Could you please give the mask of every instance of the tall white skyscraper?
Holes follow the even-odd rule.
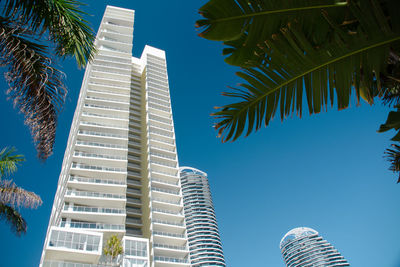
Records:
[[[160,267],[190,266],[179,171],[166,65],[165,51],[146,46],[140,58],[132,58],[132,47],[134,11],[115,7],[107,6],[95,42],[98,52],[93,61],[87,65],[78,102],[72,124],[45,241],[40,265],[46,267],[67,267],[122,266]],[[112,235],[117,235],[122,242],[123,253],[113,259],[104,255],[104,247]]]

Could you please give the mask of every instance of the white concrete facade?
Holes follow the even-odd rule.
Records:
[[[187,238],[177,155],[168,81],[165,52],[147,45],[140,58],[132,58],[132,47],[134,11],[115,7],[107,6],[95,42],[98,52],[93,61],[87,65],[79,97],[70,132],[43,250],[40,266],[47,267],[71,266],[76,267],[112,266],[143,267],[160,267],[189,266]],[[103,254],[103,246],[112,234],[117,234],[123,242],[124,253],[112,261]]]

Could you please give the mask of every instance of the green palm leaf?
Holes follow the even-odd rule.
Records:
[[[210,40],[224,41],[229,48],[224,49],[224,54],[229,55],[225,60],[227,63],[241,66],[246,65],[258,60],[257,56],[261,51],[257,48],[263,45],[265,40],[268,40],[272,34],[277,33],[282,26],[295,19],[304,26],[303,28],[306,32],[306,36],[311,38],[315,44],[323,43],[327,37],[329,26],[325,20],[321,17],[321,9],[329,10],[331,16],[337,18],[343,18],[345,13],[344,11],[347,6],[347,1],[327,0],[271,0],[267,1],[251,0],[211,0],[198,11],[204,18],[196,22],[196,26],[202,28],[200,36]]]
[[[327,11],[323,10],[321,14],[330,27],[326,32],[327,36],[326,40],[318,45],[301,23],[302,19],[292,21],[263,43],[261,48],[263,52],[256,67],[247,67],[237,74],[247,82],[240,84],[240,88],[224,94],[240,100],[236,103],[226,105],[220,108],[213,115],[220,121],[215,125],[224,141],[237,139],[247,128],[246,135],[260,128],[262,124],[268,125],[269,121],[274,117],[278,109],[282,120],[294,111],[301,117],[303,106],[303,94],[306,98],[310,114],[317,113],[336,102],[339,109],[347,108],[350,102],[352,92],[356,95],[357,102],[361,97],[369,103],[373,103],[374,96],[383,96],[385,91],[382,87],[381,80],[385,75],[388,64],[386,60],[394,47],[398,46],[400,39],[400,34],[394,31],[394,20],[388,21],[377,1],[364,0],[357,3],[350,1],[348,7],[348,16],[352,22],[346,23],[331,16]],[[368,3],[374,4],[376,9],[366,8]]]
[[[83,19],[83,15],[88,15],[79,8],[85,4],[78,1],[72,0],[53,0],[49,1],[27,0],[5,0],[4,12],[6,16],[18,17],[22,22],[31,26],[31,30],[37,33],[43,34],[48,32],[50,36],[50,40],[56,44],[55,48],[57,56],[74,56],[80,68],[85,65],[87,59],[91,60],[95,51],[93,44],[95,36],[92,29],[88,26],[88,22]]]
[[[23,155],[13,154],[16,150],[15,148],[6,148],[8,147],[4,148],[0,151],[0,179],[5,175],[9,175],[13,173],[17,170],[17,166],[20,162],[25,161],[24,157]]]
[[[400,146],[395,144],[392,144],[391,146],[392,148],[387,149],[385,152],[385,157],[391,164],[390,168],[388,169],[390,170],[397,173],[400,173]],[[400,174],[397,182],[398,183],[400,183]]]
[[[26,222],[18,211],[14,208],[10,206],[4,204],[0,202],[0,219],[3,219],[10,224],[12,231],[16,233],[17,236],[20,236],[21,234],[25,234],[27,229],[27,225]]]

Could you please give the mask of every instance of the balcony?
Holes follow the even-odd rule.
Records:
[[[68,181],[68,187],[83,190],[89,191],[93,191],[122,194],[125,193],[126,183],[122,180],[105,179],[95,178],[90,178],[71,175]]]
[[[156,187],[151,187],[152,192],[153,191],[165,193],[174,195],[179,196],[180,196],[180,191],[173,190],[167,189]]]
[[[46,257],[51,259],[64,261],[65,260],[69,260],[72,258],[77,261],[80,261],[90,263],[94,263],[98,261],[102,252],[102,241],[103,237],[101,233],[89,232],[84,231],[76,229],[69,229],[57,227],[52,226],[50,232],[50,236],[49,241],[46,248]]]
[[[184,234],[174,233],[166,232],[156,231],[152,231],[153,235],[158,235],[171,237],[185,239],[186,237],[186,235]]]
[[[162,203],[171,204],[180,206],[182,203],[180,199],[178,200],[172,200],[164,198],[154,197],[152,197],[151,200],[154,201]],[[169,204],[168,206],[170,206]]]
[[[82,163],[73,162],[72,166],[71,167],[71,174],[74,175],[79,176],[98,177],[102,179],[116,179],[121,180],[125,179],[127,172],[126,173],[126,168],[112,167],[98,166],[94,165],[90,165]]]
[[[74,220],[81,221],[87,220],[99,222],[109,224],[116,224],[123,225],[125,222],[126,211],[122,208],[104,208],[100,207],[80,206],[70,206],[66,205],[62,211],[62,215],[67,218],[70,218]]]
[[[185,226],[183,222],[177,222],[162,220],[157,219],[153,219],[152,222],[155,223],[164,225],[177,226],[181,227],[185,227]]]
[[[127,159],[128,158],[124,155],[119,156],[119,155],[100,154],[98,153],[90,153],[78,151],[74,151],[74,156],[80,157],[84,157],[100,159],[118,160],[126,161]]]
[[[168,210],[157,208],[152,208],[151,210],[154,212],[163,213],[161,214],[175,215],[181,217],[183,216],[182,212],[176,211]]]
[[[105,231],[103,230],[116,231],[125,231],[125,225],[121,224],[122,225],[116,224],[97,223],[93,223],[82,221],[74,221],[76,222],[71,222],[69,225],[70,228],[74,228],[85,229],[96,230]],[[68,224],[64,221],[62,222],[61,223],[61,227],[66,227],[67,225]]]
[[[158,248],[171,249],[175,250],[179,250],[183,251],[188,252],[188,247],[186,246],[175,246],[171,245],[163,244],[154,243],[153,246],[153,247]]]
[[[176,258],[160,256],[155,256],[154,258],[157,263],[157,266],[163,266],[161,267],[168,266],[189,266],[189,262],[187,258]],[[159,264],[161,263],[165,263],[163,265]],[[165,264],[167,265],[164,265]]]
[[[100,206],[120,208],[124,207],[126,202],[125,194],[101,193],[97,192],[85,191],[67,190],[65,197],[65,201],[73,202],[77,204],[87,205]]]

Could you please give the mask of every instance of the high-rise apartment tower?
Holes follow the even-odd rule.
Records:
[[[185,216],[186,221],[190,255],[190,262],[192,267],[219,266],[226,266],[225,262],[216,218],[208,181],[207,174],[197,169],[189,167],[181,167],[180,170],[181,183],[182,187]]]
[[[87,65],[68,140],[46,237],[40,265],[44,267],[96,267],[100,266],[159,267],[190,266],[178,162],[170,98],[165,53],[161,50],[146,46],[140,58],[132,58],[132,46],[134,11],[115,7],[108,6],[102,19],[95,43],[98,52],[93,61]],[[112,235],[118,235],[124,251],[114,258],[104,254],[104,247]]]
[[[280,248],[285,262],[288,267],[324,266],[334,267],[335,266],[350,266],[346,259],[329,243],[320,236],[317,231],[310,228],[300,227],[291,230],[283,237],[280,243]]]

